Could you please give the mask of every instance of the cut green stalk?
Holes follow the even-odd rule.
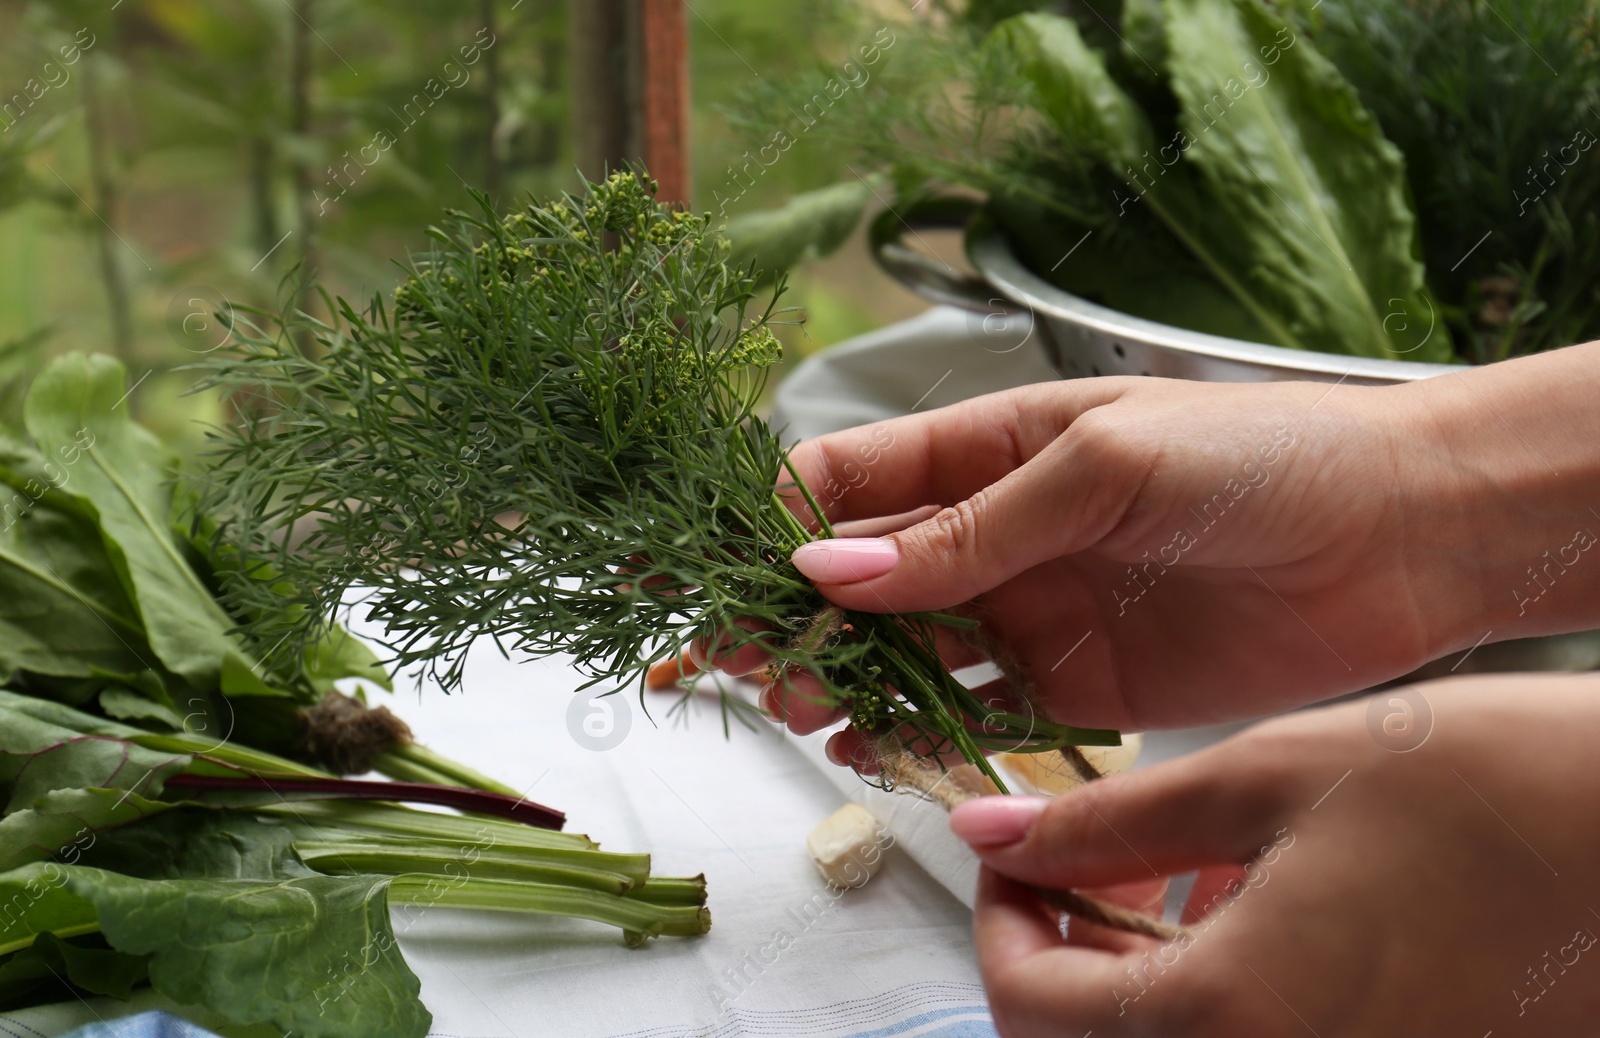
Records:
[[[520,795],[518,791],[471,768],[443,756],[417,743],[408,743],[393,748],[379,755],[374,762],[375,769],[390,778],[427,783],[456,785],[467,788],[497,793],[515,798]]]
[[[520,860],[519,855],[482,852],[464,855],[461,848],[409,848],[385,847],[369,842],[306,843],[295,841],[295,850],[308,865],[328,874],[434,875],[448,878],[455,883],[469,877],[546,884],[622,894],[636,886],[636,878],[620,873]]]
[[[681,905],[704,906],[707,898],[707,887],[704,875],[682,878],[671,878],[651,877],[645,883],[626,892],[624,896],[634,900],[663,905]]]
[[[590,890],[489,879],[473,879],[457,886],[442,885],[434,880],[399,875],[390,884],[391,906],[409,902],[439,907],[505,911],[582,918],[623,928],[628,944],[637,946],[652,936],[696,936],[708,932],[711,920],[708,908],[685,905],[662,905]]]
[[[650,855],[572,848],[500,848],[493,843],[493,836],[487,833],[472,843],[441,839],[387,837],[295,825],[294,847],[301,857],[323,871],[397,873],[409,871],[441,873],[450,865],[475,875],[480,874],[509,879],[522,878],[520,872],[531,869],[554,870],[570,874],[575,884],[620,893],[641,886],[649,880]],[[534,876],[526,877],[543,882],[565,882]],[[414,854],[418,864],[408,864]]]
[[[586,836],[527,826],[493,818],[464,816],[417,810],[392,803],[331,800],[314,800],[262,806],[257,811],[317,829],[340,830],[446,842],[462,845],[480,844],[487,839],[496,847],[597,850],[599,846]]]

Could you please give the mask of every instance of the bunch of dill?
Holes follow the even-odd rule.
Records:
[[[790,469],[779,437],[754,412],[767,370],[779,357],[772,302],[752,313],[755,275],[727,263],[727,245],[703,217],[656,204],[649,180],[619,172],[584,193],[499,216],[480,198],[480,212],[431,231],[432,250],[415,261],[389,307],[379,298],[362,311],[330,299],[335,324],[300,318],[238,325],[240,349],[214,362],[203,384],[231,396],[241,423],[213,430],[201,510],[218,518],[217,537],[239,558],[225,593],[260,651],[288,662],[333,619],[350,589],[361,588],[397,665],[418,667],[450,690],[459,686],[468,644],[488,636],[505,652],[569,653],[589,683],[642,684],[649,664],[700,637],[727,630],[736,646],[760,640],[780,664],[811,669],[863,729],[894,734],[927,753],[955,751],[984,768],[982,749],[1039,750],[1117,741],[1117,735],[1051,724],[1020,703],[998,711],[952,678],[933,649],[937,624],[971,625],[952,616],[840,614],[788,562],[791,551],[813,536],[798,516],[821,513]],[[742,617],[768,628],[756,634],[734,624]]]

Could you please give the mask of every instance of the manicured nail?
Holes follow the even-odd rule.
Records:
[[[797,569],[814,582],[827,584],[846,584],[874,579],[891,571],[899,560],[897,544],[885,538],[841,538],[810,542],[795,550],[791,557]]]
[[[1011,795],[983,797],[960,804],[952,810],[949,818],[951,830],[960,838],[979,849],[995,848],[1015,843],[1024,837],[1050,802],[1049,798]]]

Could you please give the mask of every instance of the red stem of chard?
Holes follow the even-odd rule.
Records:
[[[565,813],[525,799],[494,792],[413,782],[323,778],[300,778],[252,776],[231,777],[179,774],[167,778],[164,786],[205,791],[264,791],[287,795],[331,796],[344,799],[371,800],[432,804],[519,822],[542,829],[561,830],[565,821]]]

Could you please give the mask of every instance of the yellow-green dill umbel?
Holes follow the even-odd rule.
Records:
[[[243,421],[213,435],[202,504],[243,562],[227,591],[238,615],[263,617],[246,630],[261,648],[289,660],[325,626],[351,588],[361,588],[397,664],[421,668],[449,690],[461,684],[464,650],[481,636],[507,651],[569,654],[590,683],[643,684],[650,662],[722,630],[738,645],[759,640],[780,664],[808,668],[863,727],[895,733],[922,752],[954,750],[988,770],[983,749],[1039,750],[1118,741],[1115,733],[1075,729],[982,701],[948,674],[933,645],[936,627],[974,622],[940,614],[839,616],[788,561],[793,549],[828,530],[810,496],[789,468],[781,438],[756,413],[766,376],[782,351],[770,325],[783,313],[756,301],[757,272],[729,263],[727,245],[708,218],[658,204],[648,177],[618,172],[585,192],[499,215],[481,198],[477,214],[455,213],[411,265],[390,306],[375,298],[363,311],[334,300],[332,324],[301,317],[238,327],[240,348],[212,365],[205,384],[231,394]],[[742,617],[762,622],[760,633],[733,623]],[[285,613],[284,594],[304,608]]]

